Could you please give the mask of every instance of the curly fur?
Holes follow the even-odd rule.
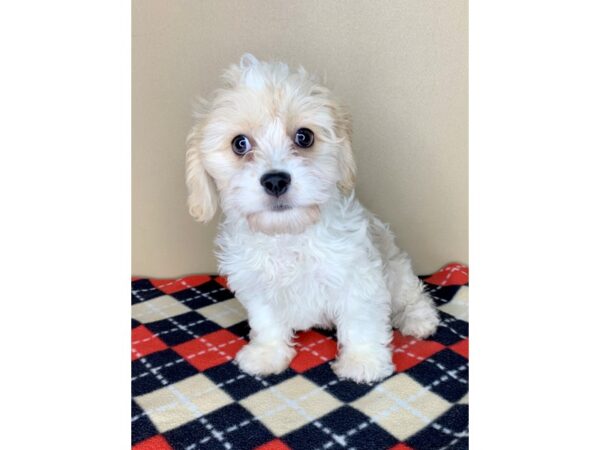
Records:
[[[231,66],[224,76],[226,87],[217,91],[213,99],[206,103],[188,139],[187,166],[188,203],[191,215],[204,223],[213,217],[219,204],[224,213],[216,242],[221,274],[227,275],[230,287],[248,311],[252,341],[235,357],[243,371],[259,375],[282,372],[295,355],[292,340],[295,331],[316,327],[336,327],[340,353],[333,367],[338,376],[360,382],[372,382],[388,376],[393,370],[390,346],[392,326],[407,334],[422,338],[434,333],[439,321],[436,309],[413,271],[407,254],[396,247],[391,230],[360,204],[354,193],[356,167],[352,156],[350,116],[328,89],[303,69],[292,71],[283,63],[261,62],[251,55],[243,55],[239,65]],[[260,176],[271,170],[282,170],[291,174],[292,182],[288,191],[279,199],[267,195],[259,182]],[[294,147],[293,136],[297,128],[310,128],[316,136],[314,146],[307,150]],[[240,158],[231,151],[231,141],[238,134],[249,136],[253,145],[252,151]]]

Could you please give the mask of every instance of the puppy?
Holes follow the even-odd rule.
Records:
[[[252,375],[274,374],[285,370],[296,353],[292,341],[295,331],[318,327],[336,327],[340,355],[331,367],[340,378],[369,383],[385,378],[393,372],[391,348],[392,326],[398,328],[402,334],[424,339],[435,331],[439,321],[437,310],[413,271],[407,254],[397,248],[390,229],[361,205],[354,194],[356,168],[351,147],[351,123],[349,114],[334,98],[329,90],[302,68],[292,72],[286,64],[262,62],[247,53],[224,73],[225,88],[218,90],[210,102],[205,101],[197,123],[188,137],[186,180],[189,193],[189,212],[197,221],[208,222],[215,214],[218,202],[224,212],[216,241],[220,272],[228,277],[229,285],[248,312],[251,341],[235,356],[240,369]]]

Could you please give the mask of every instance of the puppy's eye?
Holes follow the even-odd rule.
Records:
[[[299,147],[304,148],[308,148],[312,146],[314,141],[314,136],[313,132],[309,129],[305,128],[299,128],[296,132],[294,139],[295,144]]]
[[[237,135],[232,141],[232,148],[235,153],[240,156],[245,155],[249,151],[250,151],[252,147],[248,138],[244,135]]]

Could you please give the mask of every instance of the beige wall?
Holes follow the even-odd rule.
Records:
[[[428,273],[451,261],[468,262],[467,124],[467,0],[288,1],[278,0],[133,0],[133,70],[132,191],[133,273],[165,277],[197,272],[215,272],[216,265],[212,252],[216,223],[205,226],[195,223],[187,213],[184,177],[185,138],[190,127],[193,97],[207,94],[218,86],[221,71],[247,51],[262,59],[279,59],[327,75],[328,84],[348,103],[354,118],[354,149],[358,166],[358,194],[363,203],[391,225],[399,244],[411,253],[417,273]]]

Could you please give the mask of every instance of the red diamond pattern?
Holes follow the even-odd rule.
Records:
[[[215,281],[225,288],[228,288],[227,280],[228,279],[222,276],[217,276],[216,278],[215,276]]]
[[[413,337],[401,335],[398,331],[394,330],[392,345],[394,350],[392,359],[398,372],[403,372],[413,367],[445,348],[444,345],[434,341],[423,340],[419,340]]]
[[[279,439],[275,439],[260,446],[255,449],[256,450],[292,450],[280,440]]]
[[[131,336],[132,338],[132,344],[131,348],[132,352],[132,361],[137,359],[155,352],[167,349],[168,347],[160,338],[155,335],[143,325],[141,325],[132,330]]]
[[[302,373],[312,368],[322,364],[335,358],[337,351],[337,345],[336,341],[312,330],[298,333],[294,341],[297,346],[297,354],[290,364],[291,368],[297,372]]]
[[[189,363],[201,371],[211,368],[232,360],[240,349],[246,344],[245,340],[225,329],[217,331],[178,345],[173,347],[173,350],[183,357]]]
[[[390,450],[412,450],[412,448],[402,443],[399,443],[389,449]]]
[[[430,284],[442,286],[459,285],[463,285],[468,284],[469,276],[469,270],[467,266],[457,263],[453,263],[447,265],[439,271],[424,280],[426,282]]]
[[[147,439],[139,443],[132,447],[132,450],[172,450],[172,447],[168,443],[162,435],[158,435],[148,439]]]
[[[468,359],[469,357],[469,342],[468,338],[465,339],[456,343],[449,347],[451,349],[462,356]]]

